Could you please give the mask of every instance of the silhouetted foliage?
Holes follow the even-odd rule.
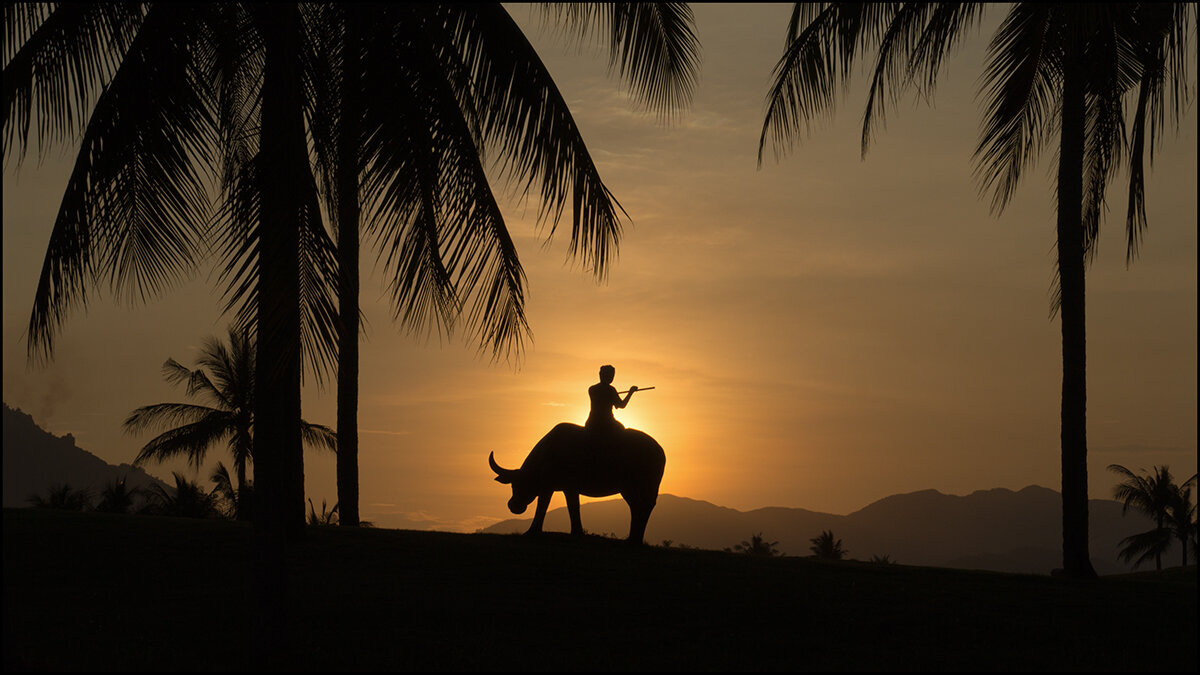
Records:
[[[889,554],[884,554],[882,555],[873,555],[870,560],[871,563],[880,564],[897,564],[897,561],[892,559]]]
[[[1088,551],[1087,505],[1085,269],[1093,257],[1105,205],[1107,183],[1126,160],[1130,177],[1126,231],[1128,263],[1134,259],[1147,224],[1144,194],[1144,155],[1159,141],[1165,111],[1173,107],[1175,125],[1180,123],[1188,96],[1189,36],[1194,29],[1194,3],[1049,3],[1015,2],[990,42],[981,88],[986,115],[975,155],[977,177],[998,213],[1009,203],[1024,171],[1036,164],[1042,149],[1056,149],[1057,254],[1051,313],[1061,315],[1063,370],[1061,433],[1064,571],[1069,577],[1095,578]],[[968,30],[980,23],[987,4],[970,3],[797,3],[787,30],[785,51],[775,68],[759,145],[759,162],[771,134],[777,151],[788,149],[816,118],[832,113],[839,91],[856,71],[854,60],[876,51],[861,140],[863,156],[888,103],[895,104],[910,86],[929,99],[946,58]],[[1137,99],[1128,141],[1125,127],[1127,99]]]
[[[186,395],[200,399],[201,404],[165,403],[137,408],[124,422],[125,429],[132,434],[153,427],[172,427],[154,438],[143,447],[134,461],[135,466],[151,461],[164,461],[185,456],[196,469],[202,465],[209,449],[215,445],[227,445],[232,455],[236,478],[236,486],[221,463],[212,478],[218,485],[220,496],[234,509],[230,512],[242,520],[251,518],[251,508],[238,508],[240,495],[251,493],[247,473],[253,462],[254,450],[254,397],[256,373],[256,357],[253,342],[246,332],[230,328],[227,344],[213,337],[205,340],[195,369],[188,369],[172,359],[165,361],[162,371],[164,378],[172,384],[186,384]],[[301,436],[308,445],[331,450],[336,449],[336,433],[327,427],[301,420]],[[220,475],[223,471],[227,488],[223,489]]]
[[[75,489],[66,483],[52,485],[45,497],[35,494],[26,499],[34,508],[43,508],[78,511],[86,511],[90,506],[92,497],[90,492],[87,488]]]
[[[817,537],[810,539],[812,545],[810,549],[815,557],[822,559],[837,560],[843,559],[849,552],[842,547],[842,541],[834,537],[832,531],[825,530]]]
[[[212,494],[217,501],[218,507],[230,518],[240,520],[251,520],[253,516],[253,481],[247,480],[240,489],[235,486],[227,468],[222,462],[218,462],[209,480],[214,484]]]
[[[328,508],[325,499],[322,503],[322,509],[319,515],[316,511],[311,498],[307,499],[309,504],[308,525],[318,525],[325,526],[338,524],[338,506],[336,503],[332,508]]]
[[[126,483],[126,477],[111,479],[100,492],[100,500],[96,507],[96,511],[123,514],[132,512],[136,498],[144,498],[144,492],[138,488],[129,488]]]
[[[1182,565],[1186,567],[1188,563],[1188,553],[1189,546],[1195,552],[1197,548],[1197,530],[1196,505],[1191,502],[1191,485],[1195,483],[1198,476],[1194,474],[1189,480],[1180,485],[1174,494],[1170,503],[1168,523],[1173,535],[1179,540],[1182,551]]]
[[[728,551],[751,555],[769,557],[781,556],[784,554],[775,548],[779,541],[770,542],[766,541],[762,533],[752,534],[751,539],[735,545],[732,549],[725,549]]]
[[[189,480],[178,472],[173,472],[175,486],[173,490],[157,485],[152,486],[148,492],[150,503],[144,512],[148,514],[192,518],[203,518],[218,517],[222,515],[217,505],[217,500],[215,496],[206,492],[198,483]]]
[[[1132,561],[1135,568],[1153,557],[1158,570],[1162,569],[1162,556],[1170,547],[1173,534],[1173,507],[1177,507],[1183,518],[1191,520],[1187,507],[1190,503],[1190,488],[1185,487],[1196,478],[1189,478],[1182,487],[1175,484],[1168,466],[1154,466],[1152,472],[1139,475],[1119,464],[1110,464],[1107,469],[1123,477],[1123,481],[1114,487],[1114,498],[1123,504],[1123,514],[1131,507],[1138,509],[1156,523],[1153,530],[1128,537],[1122,541],[1121,559]],[[1183,538],[1185,559],[1188,538],[1185,525]],[[1186,495],[1180,493],[1186,489]]]

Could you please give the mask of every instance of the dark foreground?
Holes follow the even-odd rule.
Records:
[[[1171,670],[1194,671],[1197,665],[1197,568],[1076,582],[1043,577],[791,558],[769,559],[707,551],[636,547],[599,537],[474,535],[369,529],[310,528],[306,541],[293,547],[289,560],[290,665],[302,670]],[[236,523],[4,509],[4,670],[243,670],[251,665],[250,527]]]

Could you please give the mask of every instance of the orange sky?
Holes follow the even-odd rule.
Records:
[[[946,69],[932,106],[912,100],[893,107],[865,162],[857,150],[866,83],[857,79],[835,116],[786,158],[755,166],[769,72],[780,53],[790,5],[694,5],[704,62],[694,107],[669,127],[636,111],[607,72],[602,53],[569,48],[522,7],[512,8],[560,85],[607,184],[633,219],[606,285],[565,261],[565,239],[545,247],[533,222],[537,204],[510,204],[505,213],[529,277],[527,312],[535,337],[518,369],[480,359],[472,346],[411,337],[391,324],[382,274],[364,278],[362,299],[368,323],[362,353],[360,421],[362,513],[380,526],[473,530],[507,516],[508,489],[493,482],[486,454],[513,467],[554,423],[586,418],[588,388],[605,362],[617,366],[617,387],[648,386],[617,418],[658,438],[669,457],[662,490],[744,510],[777,504],[845,514],[890,494],[931,488],[958,495],[992,487],[1059,486],[1058,404],[1061,372],[1059,323],[1048,318],[1048,292],[1053,270],[1054,218],[1049,161],[1030,171],[1004,216],[992,217],[970,174],[980,112],[974,100],[986,39],[1001,16],[997,8]],[[1138,263],[1124,267],[1123,192],[1116,182],[1088,289],[1090,495],[1109,498],[1114,479],[1104,466],[1170,464],[1181,477],[1197,470],[1197,124],[1195,106],[1158,151],[1148,185],[1150,227]],[[3,212],[3,398],[57,434],[72,432],[81,446],[111,463],[130,462],[145,439],[122,435],[120,421],[137,406],[184,398],[158,375],[166,357],[191,364],[204,337],[224,333],[219,290],[206,271],[158,300],[131,308],[101,296],[69,320],[50,366],[28,366],[23,335],[49,233],[74,148],[5,168]],[[334,458],[311,452],[305,457],[309,496],[335,502]],[[334,424],[334,391],[309,386],[303,412],[309,421]],[[183,465],[146,467],[161,478]],[[374,270],[374,253],[367,252],[363,270]]]

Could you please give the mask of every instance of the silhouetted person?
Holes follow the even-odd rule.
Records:
[[[623,400],[612,385],[615,375],[615,368],[610,365],[605,365],[600,368],[599,373],[600,382],[590,387],[588,391],[591,405],[589,415],[585,425],[588,431],[593,434],[609,434],[626,428],[613,416],[613,408],[623,409],[639,387],[632,386]]]

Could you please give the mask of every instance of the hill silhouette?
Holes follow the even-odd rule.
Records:
[[[94,495],[109,481],[124,477],[128,487],[146,488],[157,485],[167,488],[166,484],[137,467],[128,464],[112,465],[77,446],[73,435],[56,436],[40,428],[31,416],[3,403],[3,507],[21,507],[29,505],[27,499],[34,494],[45,494],[52,485],[65,483],[76,489],[89,488]]]
[[[796,508],[770,507],[744,512],[703,501],[661,494],[645,535],[649,544],[670,540],[675,544],[719,550],[732,546],[760,532],[788,556],[808,556],[811,538],[829,529],[842,541],[851,558],[866,560],[882,554],[901,564],[1042,574],[1061,566],[1061,498],[1059,492],[1033,485],[1018,491],[999,488],[956,497],[931,490],[889,496],[848,515],[835,515]],[[1118,542],[1129,535],[1153,528],[1152,521],[1133,511],[1122,517],[1120,503],[1110,500],[1090,500],[1089,525],[1093,563],[1100,575],[1128,572],[1132,568],[1118,559]],[[629,512],[622,500],[584,503],[581,517],[586,531],[624,536],[629,526]],[[529,519],[508,519],[480,531],[489,533],[524,532]],[[546,530],[557,531],[569,530],[565,508],[555,508],[546,516]]]

